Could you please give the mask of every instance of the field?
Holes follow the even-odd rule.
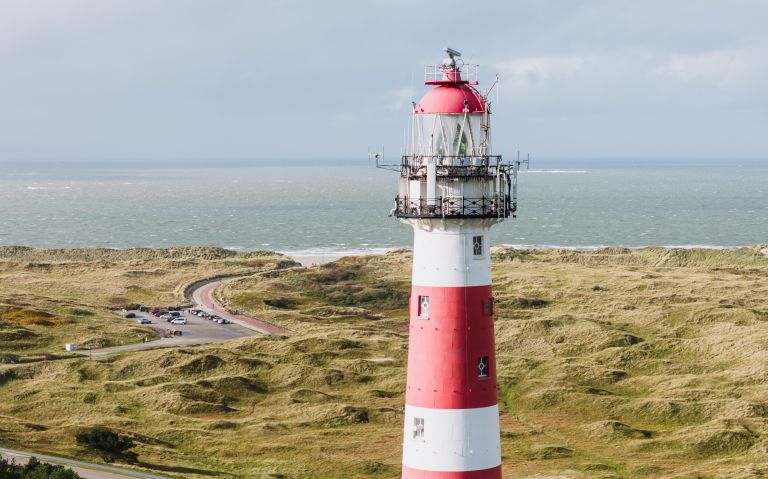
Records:
[[[70,328],[95,328],[100,335],[110,307],[124,301],[178,303],[185,285],[199,276],[255,270],[259,273],[228,284],[217,293],[226,304],[291,329],[289,338],[255,337],[195,348],[138,352],[102,359],[62,359],[0,370],[0,444],[97,460],[77,448],[73,436],[80,427],[103,424],[136,439],[140,467],[154,468],[176,478],[398,478],[405,366],[410,254],[404,250],[381,256],[348,258],[317,268],[291,268],[277,256],[245,256],[202,249],[180,253],[177,260],[145,250],[123,253],[124,259],[103,259],[104,252],[83,249],[74,260],[52,251],[44,262],[38,250],[27,251],[27,259],[5,259],[0,268],[0,298],[7,308],[23,308],[63,318],[46,325],[19,324],[17,312],[4,313],[0,330],[46,328],[59,331],[49,337],[62,338]],[[730,250],[607,249],[588,252],[561,250],[498,250],[493,254],[504,478],[760,478],[768,474],[768,263],[758,247]],[[67,314],[72,308],[93,311],[92,315]],[[129,271],[164,271],[156,276]],[[81,272],[74,281],[69,267]],[[42,341],[31,350],[44,351]],[[27,264],[48,263],[45,269]]]

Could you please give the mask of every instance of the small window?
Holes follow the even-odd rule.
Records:
[[[489,356],[482,356],[478,358],[478,366],[477,364],[478,372],[478,378],[489,378]]]
[[[424,418],[414,417],[414,421],[413,436],[414,439],[420,438],[424,438],[425,426],[425,422]]]
[[[418,317],[421,319],[428,319],[429,315],[430,297],[428,296],[419,296],[418,311]]]
[[[473,252],[474,256],[482,256],[483,254],[483,236],[473,236]]]
[[[494,311],[494,305],[493,298],[491,298],[486,302],[484,304],[485,314],[489,316],[493,315]]]

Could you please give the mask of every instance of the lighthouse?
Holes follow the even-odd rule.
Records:
[[[501,156],[492,154],[490,139],[490,102],[477,88],[477,66],[464,64],[459,52],[446,47],[447,56],[441,64],[426,67],[425,84],[432,87],[419,102],[413,104],[409,138],[399,165],[386,165],[399,172],[398,190],[392,215],[413,227],[414,237],[403,448],[402,475],[404,479],[501,479],[501,456],[494,334],[494,302],[491,283],[490,228],[516,212],[516,177],[520,161],[504,164]]]

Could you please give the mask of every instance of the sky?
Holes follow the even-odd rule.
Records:
[[[612,0],[442,1],[97,0],[0,0],[0,162],[41,160],[146,161],[279,160],[297,158],[367,158],[368,147],[398,157],[411,100],[418,100],[428,87],[423,85],[423,66],[441,62],[446,45],[461,51],[466,62],[480,64],[480,90],[485,92],[498,74],[500,86],[491,93],[494,151],[510,157],[518,150],[543,158],[768,158],[768,3],[764,0]]]

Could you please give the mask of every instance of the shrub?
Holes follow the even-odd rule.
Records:
[[[277,308],[282,309],[293,309],[297,305],[297,301],[289,298],[279,297],[281,298],[268,299],[264,299],[263,302],[268,306]]]
[[[78,432],[76,435],[77,444],[88,449],[98,453],[103,457],[105,461],[112,461],[118,459],[122,459],[131,462],[136,461],[136,453],[127,451],[135,446],[133,442],[130,438],[118,435],[116,432],[104,427],[95,427]]]
[[[0,319],[10,324],[25,325],[29,325],[52,326],[70,323],[67,319],[55,316],[47,312],[38,310],[18,307],[11,307],[0,311]]]
[[[0,478],[7,479],[82,479],[81,476],[73,471],[62,466],[39,462],[35,457],[32,457],[26,465],[19,465],[14,462],[9,462],[0,457]]]

